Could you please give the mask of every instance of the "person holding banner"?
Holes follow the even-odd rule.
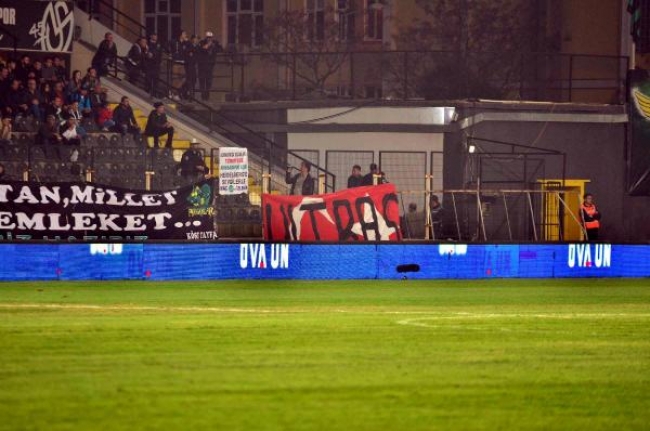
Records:
[[[291,184],[290,195],[314,195],[314,179],[310,174],[311,164],[307,161],[303,161],[300,168],[300,172],[292,176],[291,173],[291,169],[296,169],[291,167],[287,168],[286,176],[285,180],[287,184]]]

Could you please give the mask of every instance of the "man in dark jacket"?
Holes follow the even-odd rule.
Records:
[[[205,38],[199,42],[198,57],[198,71],[199,85],[201,92],[201,96],[202,100],[208,100],[212,84],[213,76],[213,72],[216,62],[217,53],[221,52],[222,49],[218,41],[214,39],[212,32],[208,31]]]
[[[115,130],[123,135],[127,133],[127,132],[136,135],[140,133],[140,129],[135,118],[133,110],[130,105],[130,102],[127,96],[123,96],[119,105],[115,107],[113,114],[113,120],[115,123]]]
[[[147,85],[147,92],[154,97],[158,97],[157,90],[157,85],[160,78],[160,71],[162,59],[162,46],[158,43],[157,34],[150,34],[147,44],[148,49],[145,54],[144,61],[144,72]]]
[[[352,169],[352,172],[348,179],[348,183],[347,184],[348,188],[352,188],[361,186],[362,184],[363,177],[361,174],[361,167],[358,165],[354,165]]]
[[[115,42],[114,43],[112,33],[107,32],[104,39],[100,44],[92,60],[92,67],[96,69],[99,76],[104,76],[108,74],[109,66],[114,65],[117,58],[117,48]]]
[[[180,172],[185,181],[189,183],[193,183],[199,181],[208,173],[208,169],[205,163],[203,154],[200,150],[200,144],[193,138],[190,148],[183,153],[180,164]]]
[[[153,137],[154,147],[159,147],[159,137],[166,134],[167,138],[166,147],[171,149],[174,132],[174,130],[167,118],[164,104],[160,102],[157,102],[153,105],[155,109],[151,111],[148,118],[144,134]]]
[[[287,169],[285,181],[287,184],[291,184],[290,195],[314,195],[314,180],[310,173],[311,164],[307,161],[303,161],[300,168],[300,172],[292,176],[291,173],[291,168]]]
[[[148,50],[146,39],[140,36],[132,46],[128,52],[125,64],[127,69],[127,74],[129,82],[137,84],[140,79],[143,72],[144,62],[145,57]]]

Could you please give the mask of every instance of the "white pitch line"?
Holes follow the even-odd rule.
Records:
[[[286,314],[329,313],[379,315],[404,315],[425,316],[412,319],[398,321],[399,324],[418,326],[415,322],[435,320],[443,321],[448,320],[492,319],[501,318],[536,318],[559,319],[600,318],[611,318],[630,317],[645,318],[650,317],[649,313],[529,313],[478,313],[423,310],[369,310],[343,309],[277,309],[240,308],[232,307],[168,306],[146,306],[123,304],[106,305],[84,304],[40,303],[0,303],[0,309],[33,309],[119,311],[187,312],[237,313],[248,314]]]

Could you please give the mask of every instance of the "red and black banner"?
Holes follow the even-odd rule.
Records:
[[[359,187],[330,194],[307,196],[274,195],[266,194],[262,195],[264,239],[274,241],[396,241],[401,240],[399,221],[399,212],[398,199],[394,184],[385,184],[377,186]]]
[[[211,181],[204,181],[193,185],[174,190],[157,192],[135,191],[97,184],[81,183],[52,183],[8,182],[0,183],[0,240],[101,241],[144,241],[149,239],[168,240],[213,240],[218,237],[214,227],[213,185]]]

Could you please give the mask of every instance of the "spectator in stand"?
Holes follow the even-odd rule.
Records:
[[[0,67],[0,94],[4,94],[9,90],[12,81],[10,77],[10,70],[8,66],[3,66],[5,67]]]
[[[190,43],[186,31],[182,30],[181,31],[177,39],[170,41],[169,48],[173,64],[172,74],[174,81],[172,85],[177,94],[172,96],[178,97],[182,96],[184,92],[185,78],[187,74],[186,69],[186,53]]]
[[[77,120],[73,118],[69,118],[66,123],[65,130],[61,133],[62,141],[65,145],[70,145],[81,146],[81,141],[82,135],[79,133]]]
[[[65,125],[66,121],[64,114],[64,108],[63,101],[60,97],[55,97],[51,103],[46,106],[45,111],[45,116],[47,120],[50,116],[54,118],[56,123],[59,128]]]
[[[54,56],[53,60],[53,64],[55,69],[55,74],[56,80],[65,81],[66,79],[66,68],[62,58],[58,56]]]
[[[20,63],[16,66],[15,71],[14,79],[18,79],[22,83],[26,85],[29,73],[33,71],[33,67],[31,63],[31,58],[26,54],[21,57]]]
[[[42,100],[43,104],[50,104],[53,99],[52,91],[52,87],[50,83],[48,82],[47,82],[42,84],[40,88],[40,92],[42,96]]]
[[[7,63],[7,67],[9,71],[8,77],[10,82],[14,79],[15,79],[16,75],[17,66],[18,66],[16,61],[12,59],[10,59]]]
[[[44,80],[42,76],[42,70],[43,64],[40,60],[36,60],[33,64],[33,68],[31,72],[28,73],[28,79],[32,77],[36,79],[39,84],[43,84]]]
[[[199,56],[198,52],[199,48],[199,40],[196,35],[192,35],[191,39],[187,45],[185,53],[185,81],[183,91],[183,97],[186,99],[192,99],[194,96],[194,91],[196,87],[197,75],[197,64]]]
[[[158,97],[157,89],[158,81],[160,77],[160,70],[162,59],[162,46],[158,43],[157,34],[154,33],[150,35],[147,43],[148,49],[145,55],[144,62],[144,71],[146,83],[146,91],[153,97]]]
[[[68,108],[66,114],[66,118],[72,118],[78,120],[76,121],[80,121],[83,119],[83,115],[80,109],[79,108],[79,102],[77,101],[72,101],[68,106]]]
[[[64,141],[58,131],[58,127],[56,119],[53,115],[48,115],[45,122],[40,127],[36,137],[36,145],[42,146],[44,155],[48,158],[52,157],[52,153],[56,154],[57,158],[61,160],[60,144]]]
[[[58,81],[52,84],[52,88],[50,93],[50,97],[51,101],[54,97],[60,97],[64,102],[66,99],[66,94],[64,86],[64,84],[62,81]]]
[[[81,88],[85,88],[90,93],[94,91],[98,88],[101,88],[101,82],[100,78],[97,73],[97,70],[93,67],[87,68],[87,74],[82,80],[81,84]]]
[[[98,109],[96,115],[96,122],[98,126],[103,132],[107,132],[114,129],[115,123],[113,119],[113,111],[108,108],[108,103],[104,102]]]
[[[27,83],[27,88],[26,88],[23,96],[23,100],[27,106],[27,111],[25,114],[26,117],[31,117],[38,123],[42,122],[43,118],[42,106],[45,100],[41,92],[37,87],[36,79],[30,78]]]
[[[291,184],[290,195],[314,195],[314,180],[310,173],[311,164],[307,161],[302,161],[300,169],[300,172],[292,176],[291,173],[291,168],[287,168],[285,180],[286,184]]]
[[[159,137],[167,134],[166,148],[171,148],[174,134],[174,129],[169,121],[165,112],[165,108],[164,104],[160,102],[156,102],[153,106],[155,108],[149,115],[146,125],[144,135],[153,137],[154,147],[159,147]]]
[[[114,42],[112,33],[107,32],[104,39],[100,44],[91,62],[92,67],[96,69],[99,76],[104,76],[108,74],[109,67],[115,64],[117,57],[117,48],[115,42]]]
[[[115,123],[115,130],[123,135],[127,133],[131,133],[135,135],[140,134],[140,129],[136,121],[134,113],[130,105],[130,102],[127,96],[122,96],[120,103],[114,110],[113,115],[113,119]]]
[[[28,105],[25,103],[23,103],[23,93],[21,81],[17,79],[14,79],[6,96],[6,105],[9,111],[14,118],[19,115],[25,115],[28,109]]]
[[[363,176],[361,174],[361,167],[358,165],[354,165],[352,169],[352,172],[348,179],[347,187],[350,188],[358,187],[362,185]]]
[[[200,144],[194,138],[191,143],[190,148],[183,153],[180,164],[180,173],[187,184],[192,184],[203,179],[208,174],[209,170],[205,163],[203,154],[200,148]]]
[[[0,128],[0,151],[3,157],[7,155],[6,146],[13,144],[12,143],[12,132],[13,134],[12,118],[7,115],[2,117]]]
[[[77,96],[81,89],[82,85],[82,79],[80,70],[76,70],[72,73],[70,81],[66,84],[66,101],[71,102]]]
[[[373,163],[371,164],[370,165],[370,172],[364,176],[361,182],[361,185],[365,186],[374,185],[374,175],[378,175],[379,173],[378,167],[377,164]]]
[[[198,71],[199,85],[202,100],[207,101],[209,97],[213,79],[213,72],[216,62],[217,54],[222,51],[220,44],[213,36],[213,32],[207,31],[205,35],[206,37],[200,42],[198,52]]]
[[[147,54],[148,48],[145,38],[141,37],[131,46],[126,59],[127,77],[129,81],[134,84],[138,83],[143,72],[144,60]]]
[[[56,74],[56,70],[54,66],[52,57],[45,58],[43,67],[41,73],[42,78],[44,82],[57,82],[58,80]]]

